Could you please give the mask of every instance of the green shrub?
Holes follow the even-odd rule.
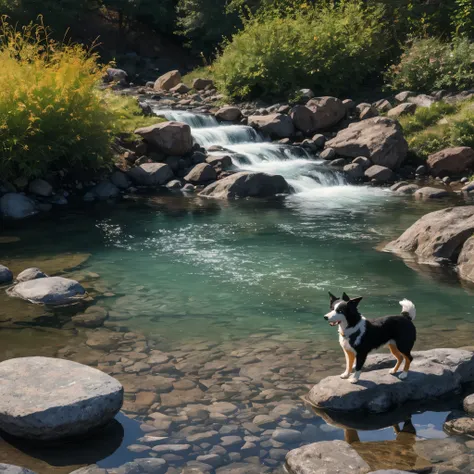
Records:
[[[134,115],[139,120],[137,105],[132,103],[130,98],[113,97],[98,90],[95,86],[104,74],[104,67],[99,64],[97,56],[78,45],[61,45],[50,39],[46,28],[41,24],[31,24],[18,31],[3,18],[0,22],[0,119],[0,176],[7,179],[23,176],[29,178],[43,175],[51,171],[62,169],[92,170],[108,165],[111,161],[110,142],[120,126],[132,128],[131,120]]]
[[[294,13],[283,17],[276,15],[257,16],[247,22],[244,29],[233,37],[213,65],[214,76],[220,89],[229,96],[238,99],[261,96],[272,97],[285,95],[301,87],[310,87],[317,93],[338,94],[349,90],[362,83],[367,76],[376,71],[382,54],[386,47],[386,37],[384,33],[383,12],[380,8],[366,8],[358,1],[340,2],[336,7],[331,3],[316,7],[307,6]]]
[[[474,86],[474,44],[465,38],[457,38],[450,43],[444,42],[437,38],[415,39],[407,45],[399,63],[391,67],[386,74],[386,78],[392,90],[409,90],[421,92],[430,92],[434,90],[447,89],[462,90]]]
[[[424,158],[430,154],[441,150],[444,148],[456,146],[467,146],[474,147],[474,101],[467,101],[456,105],[442,104],[436,104],[429,108],[419,108],[413,117],[405,117],[400,120],[405,133],[411,151],[418,156]]]

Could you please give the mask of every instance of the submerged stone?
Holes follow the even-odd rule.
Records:
[[[72,361],[43,357],[26,357],[7,360],[0,364],[0,425],[5,432],[17,437],[35,440],[55,440],[84,434],[105,424],[112,419],[121,408],[123,400],[123,387],[117,380],[97,370]]]
[[[26,468],[21,467],[13,465],[0,463],[0,474],[35,474],[34,472]]]

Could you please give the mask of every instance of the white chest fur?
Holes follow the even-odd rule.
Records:
[[[363,316],[360,322],[356,326],[349,328],[343,328],[341,324],[339,327],[339,342],[342,348],[347,351],[355,352],[354,348],[358,346],[361,342],[366,330],[366,320]],[[349,337],[356,334],[357,334],[352,346],[349,341]]]

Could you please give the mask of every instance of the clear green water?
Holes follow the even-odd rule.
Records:
[[[246,337],[257,332],[285,333],[297,336],[336,340],[334,333],[321,318],[327,308],[327,291],[365,296],[361,309],[369,317],[399,312],[398,301],[404,297],[412,299],[418,307],[418,326],[422,345],[456,344],[450,334],[473,320],[471,289],[459,284],[454,274],[422,266],[423,272],[415,271],[394,255],[377,251],[376,247],[398,235],[421,215],[438,207],[398,198],[379,189],[334,186],[326,188],[315,196],[298,195],[279,201],[240,201],[231,203],[171,196],[146,198],[117,205],[101,204],[93,208],[51,216],[36,224],[5,230],[5,234],[19,236],[20,242],[0,245],[0,261],[12,258],[31,259],[38,255],[51,255],[66,252],[86,252],[92,255],[82,268],[100,274],[100,282],[117,295],[100,302],[112,310],[131,317],[127,322],[131,329],[142,330],[164,337],[171,346],[190,337],[217,340]]]

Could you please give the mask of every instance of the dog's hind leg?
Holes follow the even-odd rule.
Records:
[[[402,353],[402,354],[405,360],[405,363],[403,371],[400,375],[399,378],[402,379],[402,380],[407,378],[411,363],[413,359],[410,352],[406,353],[408,354]]]
[[[393,368],[388,372],[391,374],[395,374],[399,369],[402,362],[404,358],[401,352],[400,352],[395,344],[388,344],[389,348],[392,354],[397,360],[397,362],[394,368]]]
[[[351,374],[355,359],[355,354],[351,351],[344,350],[346,362],[346,368],[345,372],[340,375],[340,378],[345,379],[349,378],[350,374]]]

